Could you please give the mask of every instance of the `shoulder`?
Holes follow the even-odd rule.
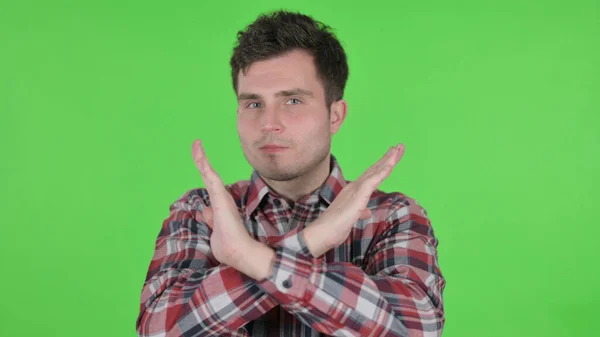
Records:
[[[387,192],[377,189],[371,194],[367,207],[373,211],[377,211],[380,215],[385,214],[385,219],[396,217],[403,214],[414,213],[427,217],[427,213],[423,206],[414,198],[404,193],[397,191]],[[346,180],[347,184],[353,182]]]
[[[386,219],[388,221],[392,221],[404,218],[406,217],[427,219],[427,211],[416,199],[401,192],[392,192],[390,193],[383,193],[385,196],[385,205],[387,206],[388,212]]]
[[[376,217],[375,221],[387,227],[386,230],[396,226],[413,226],[417,224],[427,227],[432,227],[426,210],[416,199],[404,193],[396,191],[392,192],[385,192],[378,189],[372,193],[368,206]]]

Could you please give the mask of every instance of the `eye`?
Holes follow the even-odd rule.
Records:
[[[256,102],[252,102],[250,103],[245,107],[250,108],[258,108],[258,106],[254,106],[254,105],[258,105],[261,103]]]
[[[300,100],[296,98],[291,98],[293,99],[288,100],[288,102],[296,102],[291,104],[293,105],[300,104],[301,102]]]

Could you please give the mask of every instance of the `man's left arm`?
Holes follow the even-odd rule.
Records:
[[[364,270],[350,263],[344,262],[327,263],[312,256],[300,234],[295,237],[290,237],[285,241],[296,241],[296,244],[278,245],[274,248],[262,247],[262,258],[256,260],[261,272],[257,274],[265,276],[257,284],[304,323],[323,333],[338,336],[440,336],[445,322],[442,293],[446,283],[438,266],[437,249],[438,241],[435,236],[430,222],[421,206],[416,204],[402,205],[391,212],[386,222],[387,229],[379,238],[368,254]]]

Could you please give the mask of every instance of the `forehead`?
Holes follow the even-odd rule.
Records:
[[[307,52],[300,50],[296,50],[274,58],[266,60],[254,62],[247,70],[245,74],[240,71],[238,75],[238,92],[274,92],[294,88],[301,88],[312,89],[316,93],[321,85],[318,79],[313,57]]]

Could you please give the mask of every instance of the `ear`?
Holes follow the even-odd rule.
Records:
[[[330,107],[330,130],[331,134],[337,133],[346,118],[348,106],[346,101],[342,99],[332,103]]]

